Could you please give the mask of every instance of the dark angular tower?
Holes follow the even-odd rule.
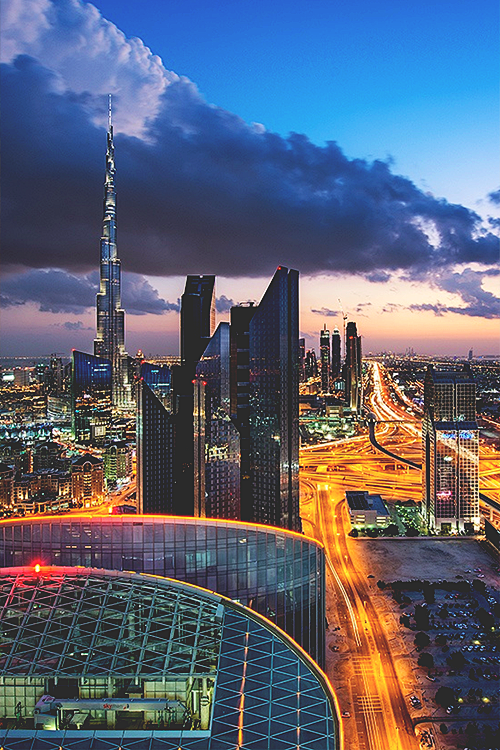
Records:
[[[332,335],[332,366],[331,370],[332,378],[336,378],[340,375],[341,369],[341,339],[339,329],[335,328]]]
[[[186,281],[185,289],[181,299],[181,361],[183,366],[187,368],[187,376],[192,379],[197,364],[215,330],[215,276],[211,275],[200,276],[188,275]]]
[[[351,321],[347,323],[345,348],[346,354],[345,364],[346,368],[346,391],[345,396],[347,404],[354,412],[359,413],[362,403],[362,366],[361,337],[357,335],[356,322]]]
[[[242,509],[242,519],[276,526],[300,532],[298,468],[298,453],[299,447],[298,422],[298,271],[279,267],[252,318],[249,329],[250,377],[250,461],[252,492],[251,518],[244,518]]]
[[[109,96],[106,167],[104,191],[103,230],[100,246],[100,289],[97,295],[97,330],[94,345],[94,355],[108,359],[112,364],[112,391],[113,405],[118,408],[130,408],[132,401],[131,387],[128,375],[128,359],[124,343],[124,311],[121,306],[121,262],[117,255],[116,232],[116,195],[114,179],[115,169],[112,117],[111,116],[111,96]]]

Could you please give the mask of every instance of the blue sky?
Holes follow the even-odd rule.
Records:
[[[343,326],[338,298],[364,338],[364,351],[413,348],[424,353],[465,354],[472,345],[478,354],[498,353],[499,282],[498,239],[500,197],[498,175],[498,3],[491,0],[461,3],[438,0],[419,3],[317,0],[307,4],[238,0],[210,3],[199,0],[103,0],[92,5],[81,0],[2,0],[3,173],[3,354],[34,354],[92,348],[102,199],[107,92],[113,93],[118,193],[118,245],[124,268],[123,289],[129,351],[175,353],[179,344],[177,303],[186,273],[217,273],[220,319],[227,315],[228,301],[259,300],[276,265],[296,266],[301,273],[301,332],[313,347],[323,324]]]
[[[207,101],[235,113],[248,122],[261,122],[268,129],[285,135],[291,131],[307,134],[316,144],[335,139],[350,158],[393,158],[396,171],[412,178],[420,186],[439,196],[473,207],[498,185],[498,81],[498,2],[483,0],[474,3],[443,0],[422,0],[418,3],[320,0],[308,4],[281,0],[222,0],[214,4],[201,0],[147,0],[102,0],[94,4],[129,36],[140,36],[167,68],[194,81]]]

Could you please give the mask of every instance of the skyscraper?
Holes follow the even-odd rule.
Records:
[[[323,393],[328,393],[330,390],[329,384],[330,378],[330,334],[324,323],[324,328],[320,333],[320,348],[321,370],[321,384]]]
[[[206,517],[239,520],[240,516],[240,439],[238,431],[230,416],[230,336],[229,323],[221,322],[196,366],[196,377],[194,385],[194,492],[195,514]]]
[[[361,338],[357,333],[356,322],[351,321],[347,323],[346,332],[346,342],[345,346],[346,356],[345,362],[346,374],[346,392],[345,396],[347,404],[354,412],[359,413],[362,403],[362,366],[361,343]]]
[[[479,526],[479,432],[476,420],[475,385],[470,365],[466,364],[462,371],[439,371],[429,364],[424,381],[424,418],[422,424],[423,477],[422,512],[429,529],[447,533],[477,530]]]
[[[112,367],[112,396],[114,408],[130,408],[132,401],[131,385],[129,379],[128,358],[124,343],[124,311],[121,306],[121,262],[117,255],[116,232],[116,215],[115,166],[112,119],[111,114],[111,95],[109,101],[105,180],[104,187],[103,230],[100,246],[100,289],[97,295],[97,332],[94,344],[94,355],[110,360]]]
[[[188,275],[186,281],[185,289],[181,299],[181,361],[183,366],[187,368],[186,375],[191,381],[197,364],[215,330],[215,276],[211,275],[200,276]]]
[[[112,363],[107,359],[73,350],[72,354],[71,381],[71,402],[72,430],[75,441],[80,444],[97,444],[105,442],[108,428],[111,423],[112,411],[111,389],[112,385]]]
[[[184,509],[176,507],[175,486],[175,417],[170,414],[145,381],[141,380],[137,385],[137,485],[138,507],[140,513],[182,514]],[[190,515],[190,508],[184,514]]]
[[[250,459],[252,494],[252,518],[243,519],[300,531],[298,465],[298,272],[279,266],[251,321],[249,330],[250,376]]]
[[[332,335],[332,362],[331,373],[333,379],[339,376],[341,369],[341,339],[339,329],[335,328]]]

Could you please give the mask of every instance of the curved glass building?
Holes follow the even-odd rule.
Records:
[[[323,667],[325,656],[325,574],[323,549],[319,543],[301,534],[272,527],[213,519],[185,518],[174,516],[72,516],[14,519],[0,522],[0,567],[5,567],[35,564],[92,567],[155,574],[188,582],[219,593],[252,608],[275,623],[296,641]]]
[[[334,750],[341,746],[335,697],[327,680],[312,659],[286,634],[262,616],[226,598],[193,585],[145,574],[67,567],[36,567],[0,569],[0,711],[2,718],[0,742],[5,750],[116,748],[127,750],[142,748],[173,750],[234,750],[240,748],[260,750]]]

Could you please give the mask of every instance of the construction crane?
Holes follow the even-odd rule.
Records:
[[[348,317],[344,312],[341,300],[338,298],[339,305],[340,305],[343,323],[343,337],[344,355],[344,359],[346,355],[346,321]]]

